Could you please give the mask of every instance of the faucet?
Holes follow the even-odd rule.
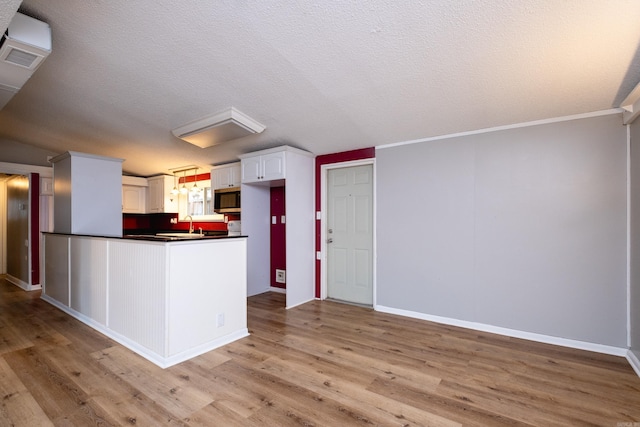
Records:
[[[191,215],[188,215],[184,217],[185,221],[188,217],[189,221],[189,234],[192,234],[194,230],[193,225],[193,220]]]

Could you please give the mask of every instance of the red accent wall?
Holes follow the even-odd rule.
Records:
[[[204,173],[202,174],[194,175],[190,175],[179,177],[178,182],[180,184],[192,182],[196,181],[209,180],[210,178],[210,173]]]
[[[371,158],[375,158],[375,147],[349,151],[317,156],[315,160],[316,204],[316,212],[321,211],[321,166],[328,164],[332,164],[344,162]],[[321,297],[321,270],[322,266],[320,260],[316,260],[315,278],[316,290],[316,298]],[[316,252],[321,250],[321,221],[316,220]]]
[[[172,224],[170,219],[178,218],[178,214],[174,213],[135,214],[134,214],[124,214],[123,215],[123,234],[154,234],[158,232],[189,231],[189,222],[179,222]],[[227,231],[227,224],[223,222],[205,222],[193,221],[193,228],[197,231],[201,228],[205,231]],[[241,220],[241,214],[227,214],[228,220]]]
[[[270,253],[271,251],[270,262],[271,270],[270,277],[271,287],[286,288],[286,284],[276,283],[276,269],[286,270],[286,224],[283,224],[281,220],[282,216],[285,215],[285,187],[271,187],[270,216],[276,218],[276,224],[271,223],[270,230]]]
[[[40,181],[38,173],[31,173],[30,180],[30,205],[31,221],[30,225],[31,231],[31,258],[32,262],[31,281],[32,286],[40,284],[40,211],[39,205],[40,189]]]
[[[154,234],[158,232],[189,231],[189,223],[179,221],[174,225],[170,220],[179,218],[177,213],[155,213],[153,214],[123,214],[123,234]],[[193,226],[197,233],[200,227],[204,231],[227,231],[227,224],[220,222],[205,222],[193,221]],[[178,184],[188,183],[196,181],[210,180],[210,173],[197,174],[199,175],[176,176]],[[241,214],[226,214],[228,220],[241,220]]]

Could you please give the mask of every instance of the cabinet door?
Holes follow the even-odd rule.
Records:
[[[226,188],[227,174],[226,168],[220,168],[216,169],[211,169],[211,185],[213,190],[224,188]]]
[[[240,166],[240,162],[232,165],[220,167],[211,170],[211,182],[213,189],[220,189],[232,187],[237,187],[241,184],[240,180],[241,170]]]
[[[242,183],[248,183],[261,181],[261,159],[259,155],[255,157],[247,158],[241,160]]]
[[[230,187],[239,187],[241,184],[241,169],[240,162],[233,164],[229,169],[229,173]]]
[[[145,191],[144,187],[132,186],[127,185],[123,185],[122,190],[122,203],[123,207],[122,211],[125,213],[145,213]]]
[[[162,180],[157,178],[148,178],[148,195],[147,200],[148,212],[154,213],[158,212],[162,212],[163,208],[162,204],[163,200],[162,192],[164,187]]]
[[[261,157],[262,171],[262,176],[261,180],[266,181],[281,179],[285,179],[285,154],[284,152],[262,155]]]
[[[178,205],[177,198],[172,197],[170,193],[174,185],[174,181],[172,177],[168,176],[160,176],[148,178],[147,212],[152,213],[178,213]]]

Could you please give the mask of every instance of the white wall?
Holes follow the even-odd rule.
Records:
[[[619,114],[386,148],[377,150],[377,304],[386,307],[556,337],[616,347],[626,347],[626,131]]]

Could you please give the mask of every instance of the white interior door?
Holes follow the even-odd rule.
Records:
[[[327,249],[327,298],[368,305],[373,305],[373,165],[364,165],[327,170],[327,221],[326,225]]]

